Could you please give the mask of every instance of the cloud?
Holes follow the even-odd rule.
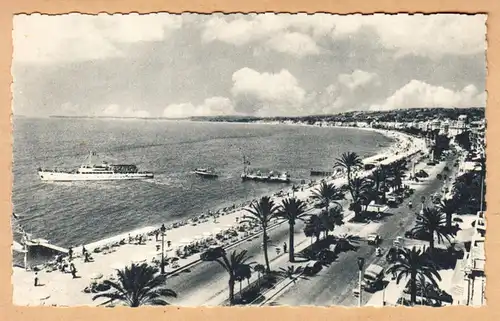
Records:
[[[223,97],[212,97],[204,100],[202,104],[196,106],[191,103],[170,104],[164,109],[163,113],[163,117],[172,118],[184,118],[192,116],[216,116],[231,115],[235,114],[233,105],[230,99]]]
[[[305,32],[319,33],[321,29],[320,26],[323,21],[320,19],[310,19],[305,15],[291,15],[266,13],[264,14],[252,15],[241,17],[232,18],[216,16],[206,22],[202,34],[202,40],[206,43],[215,41],[219,41],[238,46],[247,45],[251,43],[255,43],[263,48],[272,50],[282,53],[290,54],[300,58],[309,55],[319,54],[321,50],[316,41]]]
[[[297,80],[289,71],[284,69],[277,73],[269,73],[265,72],[261,73],[252,69],[245,67],[235,72],[232,77],[233,83],[231,91],[240,108],[249,108],[245,103],[252,102],[256,104],[258,108],[255,108],[259,115],[266,116],[278,115],[283,113],[294,114],[301,113],[303,105],[306,101],[306,93],[304,89],[300,87]],[[243,110],[243,112],[249,112],[249,110]]]
[[[162,13],[146,15],[133,14],[119,15],[100,14],[95,16],[72,13],[54,16],[35,14],[29,15],[23,14],[14,16],[12,33],[14,50],[13,59],[16,62],[43,63],[92,60],[120,56],[124,54],[120,48],[120,44],[163,40],[171,32],[182,27],[182,16]]]
[[[149,111],[143,110],[139,110],[133,109],[129,107],[125,108],[125,109],[120,106],[116,104],[112,104],[107,106],[106,106],[102,112],[101,112],[100,116],[115,117],[119,117],[142,118],[147,118],[151,116]]]
[[[380,84],[377,74],[364,71],[358,69],[349,74],[340,74],[338,77],[338,82],[345,86],[351,90],[354,90],[358,88],[366,85],[370,83],[375,82],[376,84]]]
[[[418,80],[412,80],[389,97],[381,104],[372,105],[369,109],[376,110],[386,110],[399,108],[426,107],[448,107],[452,108],[467,107],[480,107],[486,105],[486,92],[479,92],[477,88],[473,85],[469,85],[458,91],[454,91],[450,89],[439,86],[434,86]]]
[[[288,53],[297,57],[301,57],[311,55],[319,54],[322,50],[320,48],[312,38],[307,35],[296,32],[288,32],[288,33],[277,35],[273,37],[266,42],[266,46],[278,52]]]
[[[215,17],[206,22],[202,37],[205,42],[220,41],[240,46],[259,41],[269,44],[268,40],[286,32],[294,31],[304,36],[311,36],[310,41],[315,41],[325,37],[330,38],[334,42],[340,39],[344,39],[356,34],[364,28],[371,28],[378,37],[378,41],[381,46],[394,51],[396,57],[408,55],[431,57],[437,57],[448,54],[461,55],[466,55],[484,52],[486,48],[486,15],[465,15],[453,14],[411,15],[405,14],[389,15],[385,14],[363,15],[359,14],[351,15],[341,15],[319,14],[310,15],[302,14],[281,14],[267,13],[247,16]]]
[[[452,14],[412,15],[400,14],[387,18],[386,16],[377,14],[368,22],[377,32],[383,45],[387,48],[395,50],[397,56],[412,55],[433,57],[447,54],[464,55],[480,53],[486,51],[486,15],[462,15]]]

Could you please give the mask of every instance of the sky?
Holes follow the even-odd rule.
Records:
[[[113,15],[101,14],[92,16],[75,13],[64,15],[15,15],[13,22],[13,115],[36,116],[63,115],[68,116],[159,117],[179,118],[193,116],[233,115],[288,116],[331,114],[355,110],[384,110],[421,107],[484,107],[486,103],[486,15],[435,14],[431,15],[377,15],[283,14],[189,14],[175,15],[166,13]]]

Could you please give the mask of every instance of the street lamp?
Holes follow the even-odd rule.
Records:
[[[358,262],[359,274],[359,285],[358,283],[359,289],[358,306],[361,307],[362,305],[362,277],[365,260],[363,257],[358,257],[357,264]]]
[[[162,275],[165,274],[165,270],[164,251],[164,238],[166,229],[164,224],[162,224],[161,228],[160,226],[161,235],[162,245],[161,252],[162,250],[161,257],[161,273]]]

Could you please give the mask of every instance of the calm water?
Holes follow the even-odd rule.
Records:
[[[249,157],[253,167],[264,170],[288,171],[294,180],[309,179],[309,169],[330,169],[334,159],[346,151],[354,151],[363,156],[370,156],[391,143],[391,140],[377,133],[347,129],[323,128],[275,125],[203,123],[182,121],[54,119],[31,119],[15,118],[14,123],[13,203],[15,212],[22,216],[20,220],[22,226],[36,237],[49,239],[53,243],[66,247],[94,241],[133,229],[155,224],[166,223],[260,196],[264,193],[281,189],[284,185],[249,182],[242,183],[239,178],[242,168],[242,153]],[[90,150],[96,151],[102,160],[117,163],[128,163],[137,164],[141,170],[154,171],[155,179],[150,181],[85,182],[71,183],[44,183],[37,177],[36,167],[63,168],[74,169],[84,162]],[[203,166],[214,166],[221,174],[217,180],[206,180],[192,174],[191,169]]]

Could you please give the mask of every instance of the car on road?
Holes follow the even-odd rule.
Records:
[[[372,245],[376,245],[380,244],[381,240],[381,239],[379,235],[375,233],[372,233],[367,236],[367,240],[368,244]]]
[[[385,273],[384,274],[384,269],[382,266],[375,264],[371,264],[364,272],[363,280],[362,284],[365,291],[372,292],[376,291],[384,287],[383,281]]]
[[[317,261],[309,261],[304,268],[304,274],[310,276],[311,276],[317,273],[322,269],[322,265],[321,262]]]
[[[210,246],[205,252],[201,253],[200,257],[202,261],[213,261],[225,255],[226,253],[223,247],[221,246]]]

